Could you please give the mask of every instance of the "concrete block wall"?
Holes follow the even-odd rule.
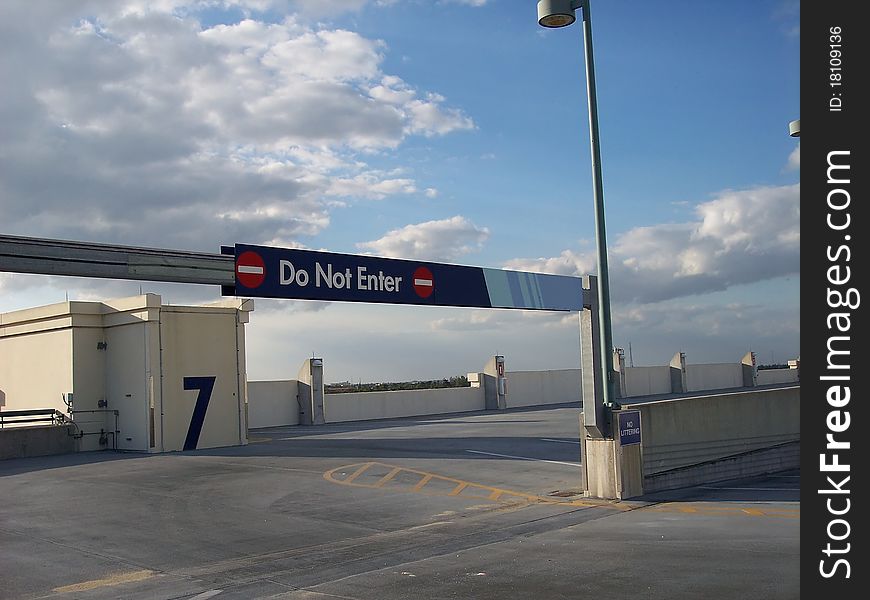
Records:
[[[327,423],[355,421],[463,412],[485,410],[484,391],[482,387],[445,388],[441,389],[326,394],[324,402],[324,410]]]
[[[687,364],[686,371],[688,392],[743,387],[744,383],[742,364],[736,363]]]
[[[581,369],[565,369],[563,370],[528,371],[508,371],[507,376],[507,407],[511,408],[540,405],[581,402]]]
[[[486,388],[482,383],[484,375],[480,373],[468,373],[471,387],[422,390],[405,390],[382,392],[365,392],[330,394],[324,395],[324,410],[325,422],[330,423],[486,410]],[[507,372],[507,408],[581,402],[581,373],[579,369]],[[299,380],[281,380],[277,381],[251,381],[247,382],[249,428],[259,428],[300,424],[298,397]]]
[[[624,353],[618,348],[615,354],[620,359],[614,361],[615,369],[619,371],[617,380],[620,384],[621,397],[627,398],[666,394],[678,394],[705,391],[752,387],[763,385],[795,382],[799,380],[799,372],[798,368],[758,371],[755,362],[755,353],[747,352],[740,361],[729,363],[687,364],[685,352],[677,352],[667,366],[626,367],[624,363]],[[791,361],[797,366],[800,361]]]
[[[0,429],[0,460],[70,453],[76,451],[76,440],[73,436],[75,430],[72,425],[52,425],[44,426],[13,427]]]
[[[767,369],[763,370],[759,370],[757,374],[757,384],[761,385],[791,383],[795,383],[799,381],[799,371],[795,369]]]
[[[626,390],[624,396],[631,397],[664,394],[671,393],[671,378],[669,366],[653,366],[649,367],[628,367],[624,370]]]
[[[644,477],[745,453],[800,441],[800,386],[792,386],[777,389],[747,390],[700,397],[688,397],[635,404],[630,407],[641,411]]]
[[[297,399],[298,380],[277,380],[275,381],[251,381],[247,383],[248,406],[248,422],[250,428],[257,428],[295,425],[299,425],[299,407]]]
[[[53,408],[67,414],[70,409],[63,400],[72,398],[70,417],[77,426],[76,450],[95,450],[107,447],[152,452],[246,444],[244,325],[253,306],[251,301],[227,300],[203,307],[174,306],[164,305],[159,295],[147,294],[135,297],[97,302],[76,301],[0,314],[0,385],[5,401],[4,409]]]
[[[794,441],[768,448],[760,449],[698,464],[646,476],[643,482],[644,493],[687,487],[707,483],[754,476],[799,468],[800,464],[800,441]]]

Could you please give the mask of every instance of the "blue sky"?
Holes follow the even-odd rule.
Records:
[[[0,101],[0,229],[2,233],[214,251],[223,243],[262,243],[572,274],[590,272],[594,261],[590,163],[581,28],[546,30],[537,25],[534,0],[352,0],[331,3],[281,0],[121,2],[93,1],[54,5],[12,1],[0,7],[0,72],[8,90]],[[690,362],[733,361],[752,348],[765,363],[799,355],[799,145],[787,135],[787,123],[799,115],[799,18],[797,2],[598,1],[593,6],[603,166],[614,305],[614,343],[632,347],[636,364],[662,364],[677,350],[687,351]],[[326,359],[328,379],[406,379],[446,376],[478,369],[494,351],[506,354],[510,368],[571,367],[578,361],[576,316],[259,301],[248,330],[250,374],[255,378],[293,377],[301,360],[315,351]],[[72,298],[92,299],[137,294],[140,284],[0,274],[0,312]],[[214,300],[212,290],[143,283],[172,303]]]

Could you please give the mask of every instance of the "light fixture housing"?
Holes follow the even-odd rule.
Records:
[[[800,137],[800,119],[789,122],[789,135],[792,137]]]
[[[538,23],[542,26],[550,28],[558,28],[568,26],[575,22],[576,18],[575,13],[575,7],[578,3],[568,0],[539,0],[537,5],[538,17]]]

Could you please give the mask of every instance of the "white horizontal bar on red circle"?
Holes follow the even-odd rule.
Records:
[[[264,274],[264,268],[259,266],[247,265],[238,265],[237,270],[238,273],[249,274]]]
[[[414,281],[414,285],[425,286],[429,286],[429,287],[433,286],[433,281],[428,279],[416,279],[415,277]]]

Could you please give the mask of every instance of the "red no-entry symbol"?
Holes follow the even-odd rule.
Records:
[[[434,291],[434,279],[431,271],[425,267],[420,267],[413,272],[413,288],[417,295],[422,298],[428,298]]]
[[[251,289],[259,287],[265,281],[265,263],[260,255],[252,251],[247,251],[238,256],[236,267],[236,276],[239,283],[246,287]]]

